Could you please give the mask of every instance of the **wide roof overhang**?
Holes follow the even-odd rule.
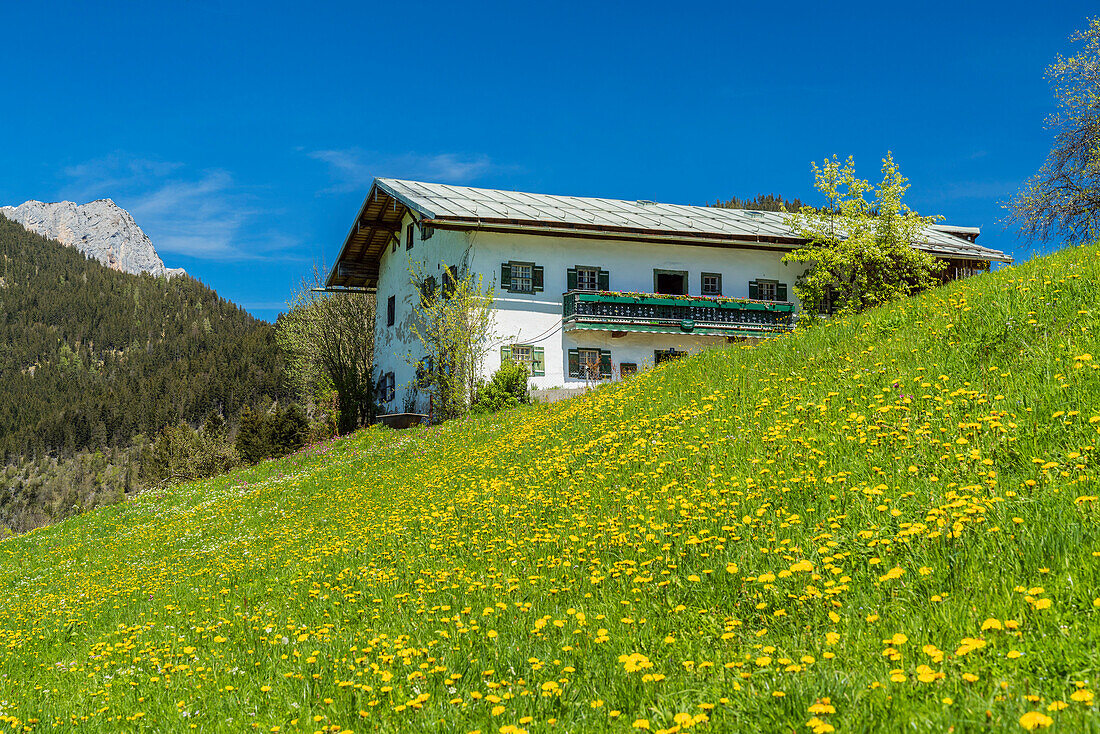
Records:
[[[715,209],[636,202],[648,216],[623,216],[621,209],[636,203],[630,202],[525,194],[384,179],[375,179],[346,237],[342,249],[326,281],[326,289],[371,292],[377,289],[380,261],[384,250],[398,235],[404,215],[410,212],[421,228],[482,231],[686,245],[789,251],[807,243],[805,239],[786,235],[775,223],[776,213],[754,213],[752,217],[767,215],[768,221],[758,228],[742,227],[729,232],[725,221],[714,227]],[[929,229],[930,241],[915,246],[944,259],[992,262],[1013,262],[1004,253],[986,248],[959,234],[977,236],[978,228],[937,225]],[[471,191],[481,195],[523,197],[521,205],[501,206],[491,198],[463,199],[460,194]],[[572,201],[592,202],[609,207],[615,204],[620,210],[607,209],[608,216],[588,216],[597,209],[568,208]],[[684,228],[693,224],[690,211],[698,209],[711,226]],[[674,214],[660,221],[661,226],[653,225],[649,207],[658,212],[665,210]],[[544,201],[549,209],[539,210],[530,203]],[[716,213],[728,219],[728,211]]]

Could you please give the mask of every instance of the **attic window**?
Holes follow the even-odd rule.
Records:
[[[649,206],[656,205],[657,202],[652,200],[637,200],[636,203],[641,206]]]
[[[763,219],[764,215],[762,212],[753,210],[747,210],[744,212],[747,217],[755,219]]]

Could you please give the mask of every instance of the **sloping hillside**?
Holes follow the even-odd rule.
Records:
[[[211,481],[151,493],[0,544],[0,714],[31,730],[78,727],[89,730],[543,732],[660,730],[783,731],[1017,730],[1050,724],[1064,732],[1100,729],[1094,695],[1100,652],[1100,525],[1095,447],[1100,417],[1100,252],[1090,246],[961,283],[865,316],[752,347],[715,352],[662,367],[579,399],[399,434],[378,429]]]

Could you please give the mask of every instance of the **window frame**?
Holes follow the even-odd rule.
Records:
[[[383,374],[380,383],[380,394],[378,397],[380,402],[387,403],[392,402],[396,397],[396,392],[395,373],[391,371]]]
[[[690,291],[689,282],[689,271],[685,270],[679,270],[663,269],[653,268],[653,293],[663,295],[689,295]],[[677,294],[667,294],[659,290],[658,284],[660,275],[666,275],[677,276],[682,279],[682,287],[683,293]]]
[[[600,380],[601,349],[597,348],[586,348],[580,347],[577,349],[578,357],[578,373],[581,379],[590,380]],[[595,355],[595,362],[585,362],[585,355]]]
[[[525,344],[512,344],[510,350],[510,358],[512,361],[519,362],[530,365],[534,358],[533,345]],[[517,354],[517,350],[523,351]],[[518,356],[521,354],[525,354],[525,356]]]
[[[509,285],[509,292],[514,293],[529,294],[533,295],[535,292],[535,263],[522,261],[509,261],[510,274]],[[517,288],[517,280],[527,280],[529,287],[525,289],[521,289]],[[530,271],[527,276],[517,276],[517,268],[526,268]]]
[[[415,222],[410,222],[406,228],[406,238],[405,247],[406,251],[412,249],[414,241],[414,234]]]
[[[702,272],[700,278],[700,293],[704,296],[722,296],[722,274],[713,272]],[[707,286],[707,278],[713,278],[716,282],[716,289],[708,291]]]
[[[530,377],[545,377],[545,349],[534,344],[527,343],[522,344],[502,345],[501,350],[502,365],[507,361],[521,363],[527,365]],[[527,350],[527,358],[516,358],[516,349]]]
[[[600,268],[587,266],[578,266],[575,268],[576,274],[576,286],[575,290],[590,292],[598,292],[600,289],[599,285],[600,279]],[[591,287],[587,287],[582,284],[582,272],[591,275]]]
[[[678,350],[674,348],[670,348],[666,350],[654,349],[654,364],[655,366],[664,362],[676,360],[686,356],[687,352]]]
[[[391,295],[387,301],[387,327],[394,326],[396,319],[396,295]]]

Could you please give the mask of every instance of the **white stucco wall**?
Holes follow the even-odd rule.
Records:
[[[798,302],[792,287],[802,268],[781,262],[782,252],[739,248],[708,247],[515,234],[437,230],[427,242],[415,240],[413,250],[405,251],[403,225],[399,247],[384,254],[380,267],[375,362],[380,373],[394,371],[397,396],[386,408],[394,413],[403,409],[406,390],[415,390],[415,369],[410,358],[420,356],[420,345],[407,329],[418,296],[408,277],[409,257],[428,264],[428,273],[442,279],[441,263],[460,264],[468,251],[470,268],[497,286],[502,262],[528,261],[544,267],[544,290],[534,294],[517,294],[495,287],[495,338],[488,344],[484,367],[486,377],[500,366],[500,345],[527,344],[544,347],[546,376],[531,378],[533,388],[583,385],[585,381],[568,377],[567,354],[571,348],[598,348],[611,350],[613,373],[617,379],[621,362],[632,362],[642,370],[654,363],[654,350],[674,349],[691,353],[726,343],[724,337],[633,333],[614,339],[608,331],[562,330],[562,295],[567,289],[567,270],[578,265],[597,267],[609,271],[611,291],[653,292],[654,269],[688,271],[689,294],[700,295],[702,272],[722,273],[723,297],[748,297],[749,280],[772,279],[788,284],[788,298]],[[390,295],[398,296],[395,327],[386,327],[386,301]],[[426,410],[426,399],[417,401],[417,410]]]

